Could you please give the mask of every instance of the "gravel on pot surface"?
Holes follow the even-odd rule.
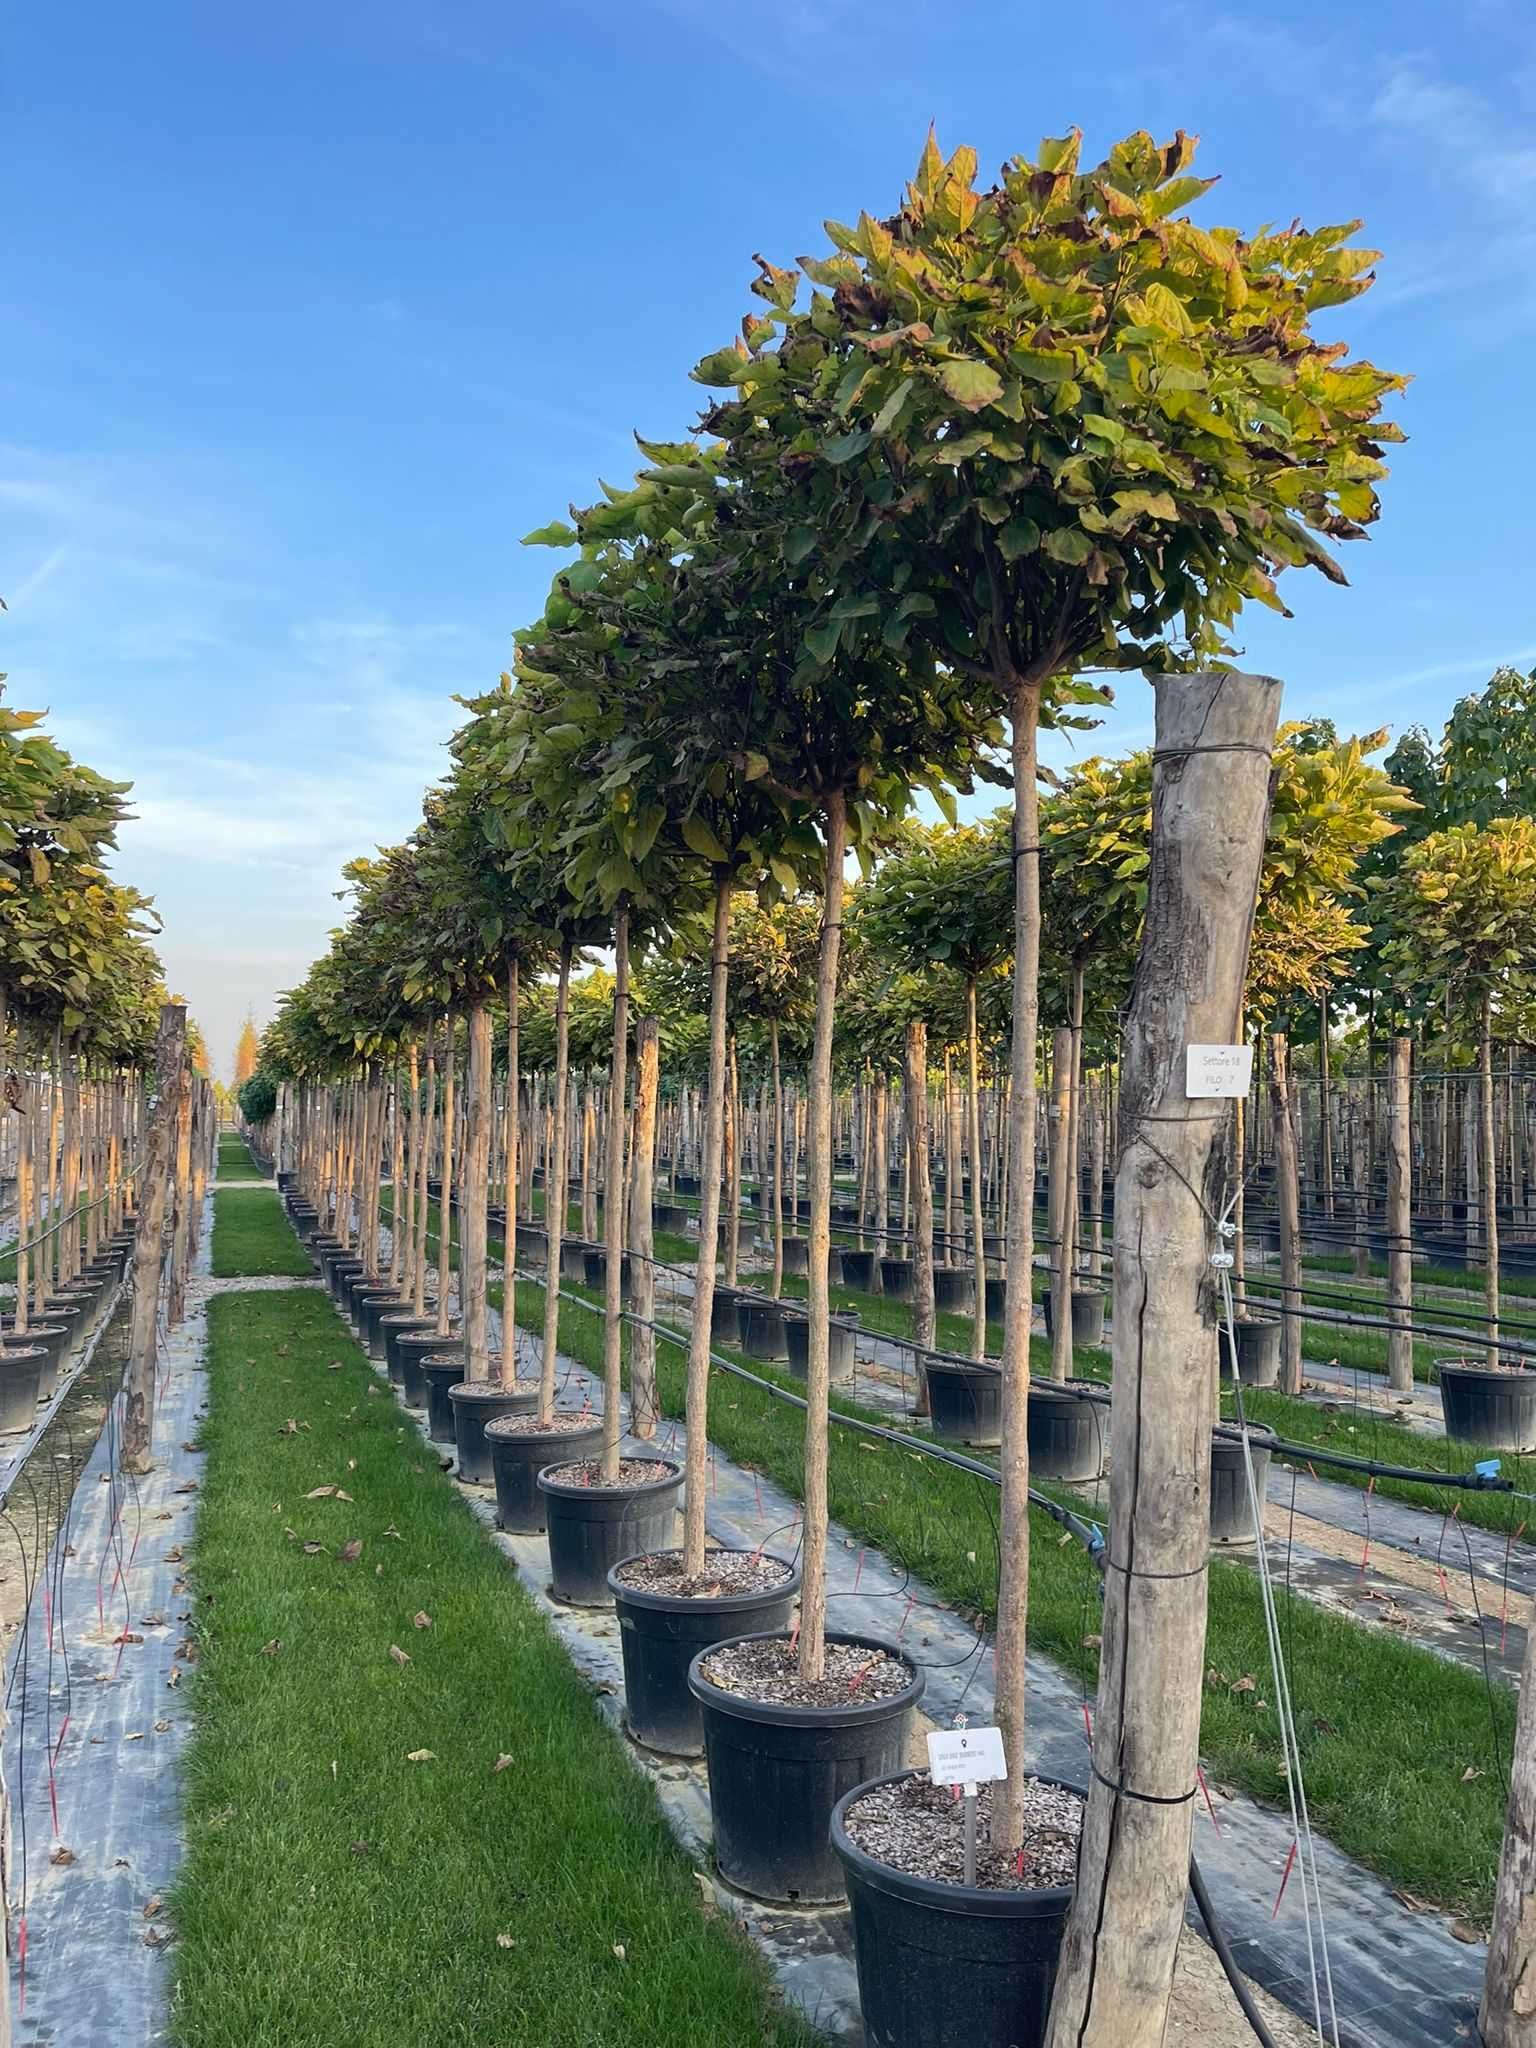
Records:
[[[593,1458],[546,1468],[545,1477],[555,1483],[568,1486],[637,1488],[660,1483],[676,1477],[680,1469],[677,1465],[650,1458],[626,1458],[619,1461],[617,1480],[604,1481],[600,1475],[600,1462]]]
[[[964,1883],[964,1800],[946,1786],[936,1786],[922,1773],[874,1789],[848,1809],[845,1826],[850,1839],[871,1857],[906,1874],[942,1882]],[[1075,1879],[1084,1804],[1080,1796],[1030,1777],[1024,1784],[1024,1837],[1022,1857],[994,1849],[989,1845],[993,1786],[982,1784],[977,1793],[977,1886],[986,1889],[1029,1890],[1071,1886]]]
[[[508,1395],[523,1396],[537,1392],[538,1382],[532,1379],[512,1382],[510,1386],[493,1377],[487,1380],[464,1381],[459,1384],[458,1395],[459,1400],[492,1399],[504,1398]]]
[[[1464,1369],[1481,1373],[1523,1378],[1536,1376],[1536,1370],[1528,1366],[1501,1362],[1494,1365],[1489,1365],[1480,1360],[1462,1357],[1454,1359],[1442,1359],[1437,1361],[1439,1368]]]
[[[502,1437],[521,1435],[567,1435],[585,1432],[598,1425],[601,1419],[597,1413],[581,1413],[572,1410],[558,1412],[547,1420],[541,1420],[534,1414],[511,1415],[497,1418],[485,1425],[487,1435]]]
[[[777,1558],[753,1551],[712,1548],[707,1550],[704,1573],[685,1578],[681,1551],[658,1553],[628,1560],[616,1575],[621,1583],[636,1590],[689,1599],[706,1599],[768,1591],[792,1578],[792,1569]]]
[[[735,1644],[711,1653],[701,1668],[704,1677],[719,1689],[765,1703],[832,1707],[896,1696],[912,1684],[913,1670],[903,1659],[856,1644],[826,1644],[823,1678],[807,1682],[799,1674],[796,1651],[787,1638],[769,1638]]]

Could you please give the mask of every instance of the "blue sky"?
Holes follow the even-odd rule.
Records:
[[[973,142],[986,168],[1077,122],[1094,157],[1130,128],[1199,133],[1201,169],[1223,177],[1197,216],[1210,225],[1365,217],[1381,283],[1337,322],[1359,351],[1415,377],[1376,539],[1347,551],[1353,589],[1288,576],[1295,621],[1251,620],[1246,662],[1285,677],[1289,713],[1327,713],[1351,729],[1432,721],[1500,660],[1536,661],[1529,498],[1536,432],[1527,368],[1536,340],[1536,14],[1513,0],[1254,10],[1165,3],[1073,9],[926,0],[580,0],[559,9],[473,0],[276,0],[256,11],[164,0],[144,10],[84,0],[14,18],[3,85],[9,276],[0,363],[0,657],[15,704],[48,706],[66,744],[138,786],[120,871],[160,900],[167,967],[206,1025],[221,1069],[248,1003],[260,1018],[325,941],[342,859],[407,831],[455,717],[450,693],[482,688],[510,661],[510,631],[535,613],[553,560],[518,537],[635,465],[630,428],[670,436],[697,414],[687,366],[729,337],[745,308],[754,250],[781,261],[822,248],[821,220],[892,208],[932,118],[946,147]],[[1143,736],[1151,693],[1129,679],[1103,745]]]

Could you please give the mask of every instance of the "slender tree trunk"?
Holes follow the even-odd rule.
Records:
[[[478,999],[467,1010],[467,1059],[465,1157],[461,1199],[461,1305],[467,1361],[466,1379],[471,1382],[487,1381],[490,1376],[488,1305],[488,1249],[489,1159],[492,1112],[491,1090],[492,1024],[488,1003]]]
[[[164,1259],[165,1215],[174,1159],[181,1076],[186,1062],[186,1010],[179,1004],[161,1006],[156,1045],[156,1098],[140,1182],[139,1218],[133,1269],[133,1297],[120,1466],[125,1473],[140,1475],[151,1471],[159,1298]]]
[[[686,1437],[684,1576],[694,1579],[704,1571],[709,1463],[708,1430],[709,1357],[718,1246],[721,1172],[727,1077],[726,1052],[726,1011],[729,963],[730,876],[727,870],[715,875],[715,909],[710,962],[710,1034],[703,1156],[700,1172],[701,1206],[685,1401]]]
[[[556,996],[556,1057],[552,1131],[545,1174],[546,1279],[540,1367],[539,1418],[547,1423],[553,1415],[556,1388],[562,1243],[566,1218],[566,1159],[569,1085],[569,991],[572,945],[568,940],[561,947]]]
[[[827,798],[825,817],[825,882],[816,985],[816,1005],[809,1087],[809,1230],[808,1343],[806,1399],[803,1578],[799,1648],[799,1675],[808,1682],[820,1681],[824,1673],[826,1610],[826,1553],[828,1534],[828,1448],[830,1301],[828,1278],[832,1173],[832,1051],[843,900],[846,839],[846,798],[840,790]],[[931,1261],[931,1218],[927,1247]]]
[[[906,1026],[904,1091],[910,1200],[908,1216],[914,1273],[913,1340],[918,1349],[915,1414],[926,1415],[929,1411],[927,1380],[921,1353],[935,1346],[936,1320],[933,1266],[933,1206],[929,1164],[929,1116],[927,1029],[922,1019],[911,1019]]]
[[[173,1212],[169,1283],[166,1314],[168,1328],[177,1328],[184,1318],[187,1285],[193,1248],[192,1203],[192,1095],[194,1079],[190,1057],[184,1059],[178,1074],[173,1169]]]
[[[1282,1330],[1280,1387],[1286,1394],[1299,1395],[1302,1387],[1302,1312],[1299,1183],[1288,1035],[1272,1029],[1269,1034],[1270,1057],[1269,1069],[1280,1258]]]
[[[1492,1368],[1500,1363],[1499,1326],[1500,1298],[1498,1202],[1497,1198],[1498,1160],[1495,1120],[1492,1031],[1492,997],[1485,991],[1481,1003],[1479,1045],[1480,1167],[1484,1201],[1485,1293],[1487,1320],[1485,1363]]]
[[[975,1296],[972,1349],[974,1358],[984,1358],[987,1334],[984,1187],[981,1150],[980,1067],[977,1016],[977,980],[974,974],[967,977],[967,1107],[971,1184],[970,1200]]]
[[[1210,1465],[1218,1320],[1210,1270],[1229,1154],[1226,1105],[1185,1097],[1184,1052],[1188,1044],[1236,1042],[1267,818],[1267,781],[1280,689],[1272,680],[1229,675],[1158,679],[1149,903],[1125,1040],[1116,1189],[1114,1371],[1109,1532],[1093,1774],[1079,1863],[1047,2035],[1048,2048],[1162,2048],[1187,1892],[1205,1662]]]
[[[777,1017],[770,1020],[771,1083],[773,1102],[773,1144],[771,1210],[771,1237],[773,1258],[771,1284],[771,1294],[776,1300],[781,1296],[783,1275],[783,1191],[784,1097],[781,1070],[780,1026]]]
[[[1037,753],[1039,685],[1017,682],[1011,703],[1013,784],[1014,952],[1007,1170],[1006,1282],[1002,1356],[1003,1391],[1000,1453],[999,1594],[994,1654],[996,1719],[1002,1735],[1010,1774],[994,1792],[993,1844],[1011,1853],[1022,1845],[1026,1714],[1026,1643],[1030,1541],[1027,1412],[1029,1390],[1037,1104],[1038,1000],[1041,910]]]
[[[1389,1303],[1388,1374],[1392,1390],[1405,1393],[1413,1388],[1411,1199],[1412,1189],[1411,1073],[1412,1039],[1400,1035],[1390,1043],[1386,1134],[1388,1182],[1387,1197],[1388,1278],[1387,1291]]]
[[[509,1388],[517,1383],[517,1364],[515,1339],[516,1269],[520,1192],[519,1170],[520,1012],[520,962],[515,953],[507,961],[507,1089],[504,1116],[504,1203],[506,1222],[504,1231],[501,1316],[502,1340],[498,1364],[500,1383]]]
[[[614,914],[615,968],[614,1013],[606,1135],[604,1222],[606,1247],[603,1340],[604,1411],[599,1481],[604,1485],[617,1485],[620,1464],[622,1371],[622,1268],[626,1237],[623,1176],[629,1018],[629,912],[622,900]]]
[[[886,1255],[888,1243],[890,1191],[888,1141],[890,1106],[887,1076],[882,1068],[875,1074],[873,1105],[873,1173],[875,1188],[874,1233],[874,1251],[877,1261]]]
[[[1331,1219],[1335,1213],[1335,1198],[1332,1137],[1333,1131],[1330,1047],[1329,1040],[1329,1004],[1325,993],[1318,1001],[1319,1061],[1320,1181],[1324,1216]]]
[[[659,1419],[655,1364],[655,1334],[650,1325],[655,1315],[655,1279],[653,1220],[653,1162],[656,1139],[656,1115],[659,1080],[659,1023],[654,1016],[641,1016],[635,1025],[636,1059],[633,1098],[633,1120],[629,1239],[632,1259],[632,1311],[629,1375],[632,1435],[645,1441],[655,1436]]]
[[[728,1039],[726,1107],[724,1138],[726,1193],[723,1256],[725,1285],[737,1285],[739,1261],[742,1159],[740,1101],[736,1042],[733,1035]]]
[[[1069,1262],[1069,1164],[1072,1034],[1069,1026],[1057,1026],[1052,1035],[1051,1097],[1048,1111],[1049,1231],[1053,1241],[1051,1379],[1061,1384],[1071,1378],[1072,1358],[1071,1276]]]
[[[456,1051],[453,1013],[445,1014],[444,1037],[442,1114],[442,1153],[439,1204],[439,1231],[437,1331],[440,1336],[449,1336],[451,1328],[450,1297],[454,1283],[453,1229],[454,1157],[456,1130]]]
[[[1528,1634],[1520,1684],[1512,1751],[1506,1825],[1496,1891],[1479,2025],[1483,2048],[1536,2048],[1536,1629]]]

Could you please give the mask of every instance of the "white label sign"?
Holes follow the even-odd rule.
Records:
[[[931,1780],[936,1785],[974,1785],[1004,1779],[1007,1769],[1000,1729],[993,1726],[934,1731],[927,1735]]]
[[[1186,1099],[1240,1098],[1248,1093],[1252,1075],[1254,1048],[1246,1044],[1222,1045],[1190,1045],[1186,1049]]]

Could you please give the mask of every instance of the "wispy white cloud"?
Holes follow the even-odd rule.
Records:
[[[1380,130],[1399,141],[1433,148],[1435,166],[1463,182],[1492,187],[1494,200],[1518,198],[1536,187],[1536,145],[1504,118],[1489,96],[1430,73],[1422,59],[1397,63],[1371,107],[1371,118]]]

